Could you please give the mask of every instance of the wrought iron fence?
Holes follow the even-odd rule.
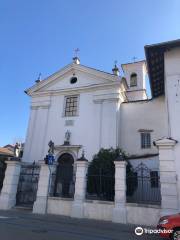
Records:
[[[16,205],[25,205],[32,206],[34,202],[36,199],[37,190],[38,186],[39,175],[40,169],[39,165],[36,165],[34,161],[34,163],[30,165],[22,165],[21,168],[20,176],[18,186],[16,198]]]
[[[127,174],[126,180],[127,190],[126,194],[127,196],[127,202],[135,203],[148,204],[155,204],[159,205],[161,203],[160,186],[159,175],[158,171],[151,171],[145,164],[141,163],[137,166],[137,167]]]
[[[75,182],[72,178],[71,182],[69,179],[63,178],[63,179],[58,177],[56,173],[52,173],[54,174],[51,174],[51,178],[49,192],[49,196],[54,197],[71,198],[75,197],[74,196],[75,188]]]
[[[115,179],[113,175],[109,174],[104,174],[102,173],[102,169],[99,169],[99,174],[87,174],[87,186],[86,197],[87,199],[98,200],[110,201],[114,201],[114,196],[115,192],[114,187],[115,183]]]

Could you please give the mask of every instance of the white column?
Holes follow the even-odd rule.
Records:
[[[10,209],[14,206],[16,205],[16,196],[19,179],[20,173],[21,165],[19,161],[6,161],[7,166],[5,174],[4,182],[3,183],[3,187],[1,191],[0,200],[0,209]]]
[[[161,194],[161,216],[178,212],[178,203],[177,182],[177,178],[175,166],[174,147],[177,141],[170,139],[165,138],[160,140],[156,141],[156,146],[158,147],[159,151],[159,160],[160,174]]]
[[[33,208],[33,213],[44,214],[46,213],[47,205],[48,192],[49,188],[49,183],[50,173],[48,165],[42,160],[43,161],[39,161],[40,165],[40,172],[39,177],[38,188],[36,200],[34,203]]]
[[[113,211],[113,216],[112,220],[113,222],[122,223],[126,223],[127,221],[126,202],[126,165],[127,165],[126,161],[114,161],[115,167],[115,205]]]
[[[76,163],[77,163],[76,177],[75,188],[75,192],[74,199],[72,207],[71,217],[82,218],[84,217],[84,213],[83,208],[84,208],[83,203],[85,199],[86,190],[86,186],[87,182],[86,177],[87,172],[88,162],[85,158],[81,157],[83,158],[78,159]]]

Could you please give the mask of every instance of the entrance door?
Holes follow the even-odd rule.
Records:
[[[54,196],[65,197],[70,198],[74,196],[74,190],[73,171],[73,166],[74,160],[71,154],[65,153],[60,156],[58,160],[58,163],[56,175],[55,187]]]

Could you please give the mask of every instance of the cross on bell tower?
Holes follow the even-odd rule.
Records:
[[[112,70],[112,71],[114,75],[119,76],[119,68],[117,66],[117,60],[114,61],[114,66]]]
[[[78,53],[80,50],[81,49],[77,48],[74,50],[74,54],[73,61],[75,64],[80,64],[80,60],[78,56]]]

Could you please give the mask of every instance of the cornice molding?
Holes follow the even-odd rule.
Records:
[[[94,95],[93,98],[93,102],[96,103],[101,103],[105,101],[112,102],[118,102],[120,99],[120,94],[118,93],[110,93],[108,94],[104,94]]]
[[[32,97],[39,96],[52,96],[57,95],[72,94],[85,92],[89,92],[95,89],[96,90],[103,90],[115,88],[115,89],[120,88],[120,82],[118,81],[109,83],[101,84],[96,84],[82,87],[74,88],[68,88],[64,89],[52,90],[45,91],[35,92],[31,94]]]
[[[50,107],[50,105],[37,105],[33,106],[31,105],[30,109],[32,110],[45,109],[49,109]]]

